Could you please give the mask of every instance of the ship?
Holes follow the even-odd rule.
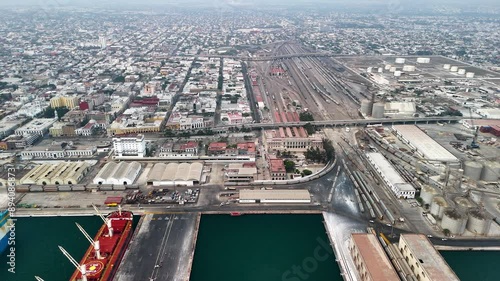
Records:
[[[243,215],[239,212],[231,212],[230,215],[233,216],[240,216]]]
[[[10,212],[7,210],[2,210],[4,211],[0,211],[0,254],[4,252],[8,246],[8,241],[10,234],[9,223],[8,223],[10,219]]]
[[[97,208],[94,207],[99,216],[103,219],[104,223],[93,240],[78,223],[77,226],[91,244],[78,264],[64,248],[58,247],[76,268],[69,281],[111,281],[113,278],[120,264],[122,258],[127,248],[133,233],[132,229],[133,219],[133,213],[129,211],[122,211],[120,206],[118,211],[111,212],[106,218],[98,212]]]

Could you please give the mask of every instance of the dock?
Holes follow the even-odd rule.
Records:
[[[128,250],[125,255],[114,279],[116,281],[143,280],[189,281],[191,267],[200,219],[200,213],[185,213],[183,214],[149,214],[144,216],[141,220],[135,232]]]

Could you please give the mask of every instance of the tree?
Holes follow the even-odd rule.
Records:
[[[295,169],[295,162],[290,160],[284,160],[284,164],[285,166],[286,172],[290,173],[294,171]]]
[[[306,130],[309,135],[311,135],[315,133],[316,131],[315,127],[312,124],[308,123],[304,125],[304,129]]]
[[[304,122],[307,121],[314,121],[314,119],[313,115],[309,112],[301,112],[299,115],[299,120]]]
[[[450,236],[451,232],[449,229],[443,229],[443,234],[446,236]]]
[[[313,174],[312,173],[312,171],[307,169],[304,169],[302,173],[306,176]]]

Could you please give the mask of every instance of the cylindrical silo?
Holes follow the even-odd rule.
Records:
[[[466,74],[466,78],[474,78],[475,74],[474,72],[467,72]]]
[[[466,71],[465,69],[458,69],[458,74],[463,75],[465,75]]]
[[[421,63],[425,64],[426,63],[430,63],[430,58],[420,57],[421,58],[417,58],[417,63]]]
[[[435,188],[429,185],[424,185],[421,190],[420,196],[425,204],[427,204],[431,205],[432,203],[433,198],[439,194],[439,191]]]
[[[361,113],[365,115],[366,116],[371,116],[372,112],[372,108],[373,106],[372,101],[368,100],[362,100],[361,103]]]
[[[467,210],[475,206],[466,198],[462,197],[456,197],[454,200],[454,201],[456,204],[457,208],[461,209],[462,210]]]
[[[449,206],[445,199],[441,196],[435,196],[432,200],[431,206],[430,209],[431,214],[435,217],[441,219],[443,216],[445,209]]]
[[[416,71],[415,70],[415,66],[413,65],[404,65],[403,67],[403,71],[410,72]]]
[[[443,67],[444,69],[449,70],[451,67],[451,65],[449,64],[444,64]]]
[[[451,66],[450,71],[453,72],[457,72],[458,70],[458,66]]]
[[[378,73],[382,73],[383,72],[383,68],[381,67],[378,68]]]
[[[372,117],[377,118],[384,118],[385,108],[385,104],[383,103],[376,103],[373,105],[372,116]]]
[[[499,178],[500,172],[500,162],[495,162],[489,161],[484,163],[484,167],[482,171],[481,180],[488,182],[497,182]]]
[[[372,67],[367,67],[367,68],[366,72],[369,73],[373,72],[372,71]]]
[[[389,72],[395,72],[396,71],[396,67],[391,67],[389,70]]]
[[[401,71],[394,71],[394,76],[396,77],[400,77],[402,73]]]
[[[468,219],[466,227],[467,230],[476,235],[486,235],[489,231],[491,223],[491,219],[483,212],[479,210],[475,209],[468,212]]]
[[[483,164],[478,162],[472,161],[466,161],[464,167],[464,174],[471,179],[476,181],[480,180],[481,175],[483,167]]]
[[[395,61],[396,64],[404,64],[406,60],[404,59],[406,58],[396,58]]]
[[[389,64],[387,65],[385,65],[385,70],[388,70],[393,66]]]
[[[465,227],[467,222],[467,216],[466,216],[458,210],[449,208],[450,209],[445,210],[441,223],[442,230],[447,229],[449,230],[451,234],[457,235],[461,235],[465,231]]]

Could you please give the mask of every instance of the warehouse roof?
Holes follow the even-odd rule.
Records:
[[[389,182],[395,186],[398,186],[401,191],[414,191],[414,188],[404,180],[394,168],[391,164],[381,153],[375,152],[365,153],[370,160],[379,170],[387,180]]]
[[[198,181],[201,179],[203,164],[199,162],[193,163],[180,163],[182,164],[174,163],[165,164],[163,163],[159,163],[155,164],[151,170],[148,175],[148,181]]]
[[[430,137],[418,127],[413,125],[394,125],[392,128],[401,136],[412,145],[413,145],[416,150],[422,154],[425,158],[430,160],[452,162],[457,162],[458,160],[455,156]]]
[[[94,179],[94,181],[101,181],[106,182],[110,180],[119,181],[123,179],[127,179],[132,182],[134,181],[138,172],[141,168],[141,164],[137,162],[122,162],[118,163],[110,162],[105,165],[103,169],[102,168]]]
[[[371,277],[370,281],[371,280],[384,280],[388,281],[395,280],[400,280],[399,277],[385,253],[379,242],[374,234],[360,233],[352,233],[352,239],[367,270],[366,270]]]
[[[401,234],[400,240],[405,242],[408,247],[415,258],[420,261],[420,265],[424,270],[429,280],[435,280],[444,281],[449,280],[458,281],[459,279],[443,258],[424,234]]]
[[[249,190],[243,189],[245,190],[240,190],[240,200],[310,200],[310,195],[309,191],[304,189],[290,190]]]

